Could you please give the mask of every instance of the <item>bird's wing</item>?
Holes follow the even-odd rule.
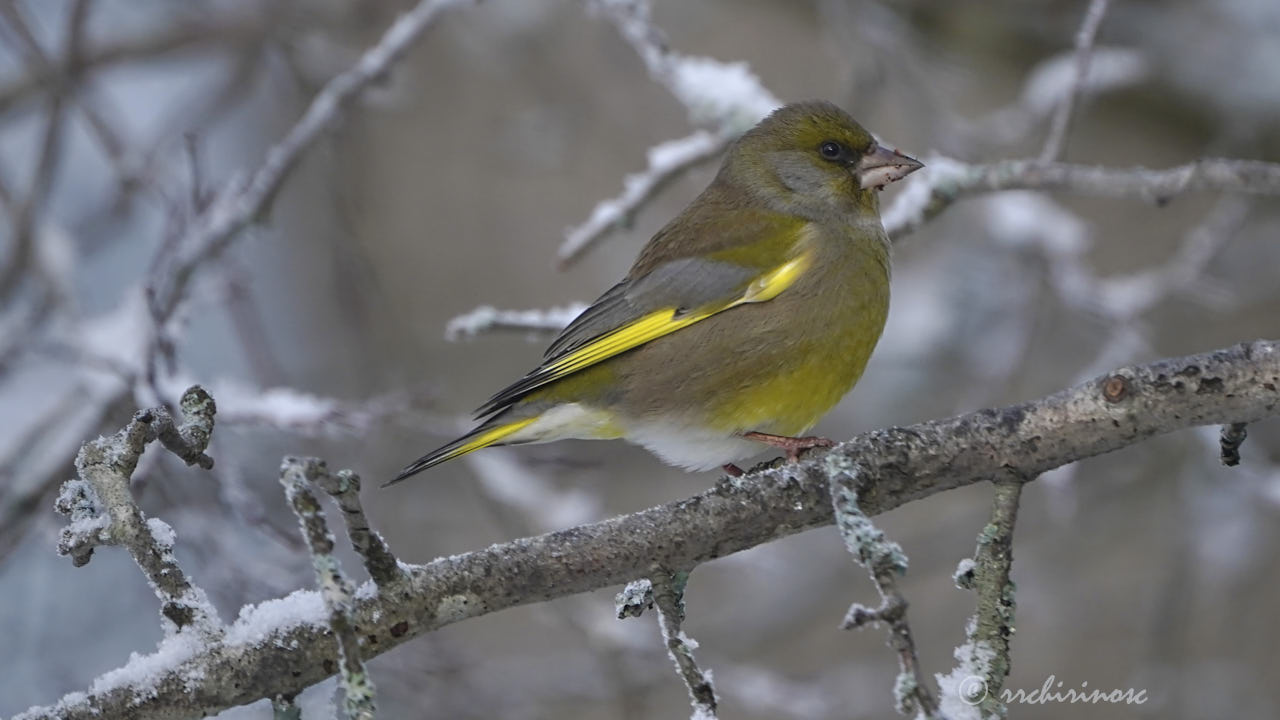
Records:
[[[738,305],[769,301],[790,287],[812,264],[812,251],[794,251],[794,243],[769,243],[777,252],[764,251],[753,256],[754,267],[724,260],[685,257],[659,265],[638,279],[627,279],[610,289],[583,312],[551,344],[540,366],[501,392],[476,411],[480,418],[504,409],[536,389]]]

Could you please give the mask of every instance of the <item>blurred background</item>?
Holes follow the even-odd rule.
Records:
[[[224,613],[313,584],[311,565],[276,478],[281,455],[314,454],[366,476],[365,509],[403,561],[416,562],[687,497],[715,483],[716,473],[685,474],[624,443],[575,443],[486,451],[386,491],[375,484],[459,431],[472,407],[537,363],[548,334],[497,331],[446,341],[448,321],[481,305],[527,310],[590,301],[625,272],[638,248],[713,177],[714,161],[673,181],[625,227],[562,272],[554,264],[564,234],[644,167],[647,148],[691,133],[689,112],[659,84],[605,16],[569,0],[495,0],[445,13],[409,56],[304,159],[263,220],[198,272],[189,304],[155,343],[142,296],[157,255],[220,185],[257,165],[325,81],[350,66],[407,3],[380,1],[7,0],[0,15],[0,625],[0,716],[54,701],[159,641],[158,602],[124,550],[102,548],[84,569],[53,553],[61,521],[51,506],[81,441],[118,429],[138,406],[175,399],[186,383],[204,383],[221,406],[207,473],[152,448],[134,480],[141,508],[175,527],[179,560]],[[1184,195],[1163,207],[1134,200],[1007,192],[964,201],[897,244],[890,324],[862,382],[816,430],[833,438],[1038,397],[1115,366],[1280,335],[1280,203],[1265,197]],[[1147,704],[1085,707],[1097,717],[1280,716],[1280,422],[1252,425],[1241,468],[1219,465],[1215,429],[1180,433],[1056,471],[1027,487],[1016,534],[1017,631],[1008,688],[1034,690],[1052,676],[1066,688],[1146,689]],[[652,18],[679,52],[744,63],[780,101],[830,98],[894,146],[927,161],[984,161],[1038,154],[1086,5],[1085,1],[656,0]],[[1102,165],[1168,167],[1209,155],[1280,161],[1280,5],[1271,0],[1115,0],[1100,31],[1090,91],[1076,111],[1063,160]],[[874,602],[875,590],[829,526],[699,567],[689,583],[687,630],[730,718],[891,717],[896,663],[882,630],[838,631],[850,601]],[[656,718],[688,715],[687,693],[667,660],[652,618],[615,620],[612,589],[474,619],[415,640],[370,663],[386,718]],[[975,599],[950,580],[986,520],[991,488],[982,484],[913,503],[876,520],[912,559],[903,587],[925,670],[948,673]],[[1057,718],[1061,705],[1014,705],[1014,717]],[[329,682],[304,696],[315,707],[333,695]],[[264,704],[218,717],[266,717]]]

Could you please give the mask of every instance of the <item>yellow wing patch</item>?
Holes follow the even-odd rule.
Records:
[[[573,352],[541,368],[529,377],[532,387],[540,386],[596,364],[604,360],[686,327],[730,308],[749,303],[765,302],[776,297],[792,285],[808,268],[812,263],[811,253],[804,253],[755,279],[739,297],[725,304],[701,308],[682,313],[676,308],[666,308],[654,312],[606,334]]]

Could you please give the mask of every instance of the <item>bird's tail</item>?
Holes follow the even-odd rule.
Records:
[[[425,455],[405,468],[394,478],[382,486],[386,487],[402,481],[424,470],[482,448],[496,444],[535,421],[536,416],[494,425],[484,424],[467,434]]]

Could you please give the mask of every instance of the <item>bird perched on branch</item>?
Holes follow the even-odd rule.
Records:
[[[714,181],[682,212],[649,241],[626,276],[571,322],[550,345],[540,366],[494,396],[478,410],[479,427],[410,464],[390,484],[483,447],[571,439],[625,439],[643,446],[669,463],[697,471],[723,466],[731,473],[741,473],[732,463],[759,453],[762,443],[783,449],[793,460],[803,448],[832,444],[823,438],[802,437],[858,380],[883,330],[889,302],[890,246],[879,217],[878,191],[923,166],[919,161],[882,146],[844,111],[827,102],[804,102],[778,109],[732,144]]]

